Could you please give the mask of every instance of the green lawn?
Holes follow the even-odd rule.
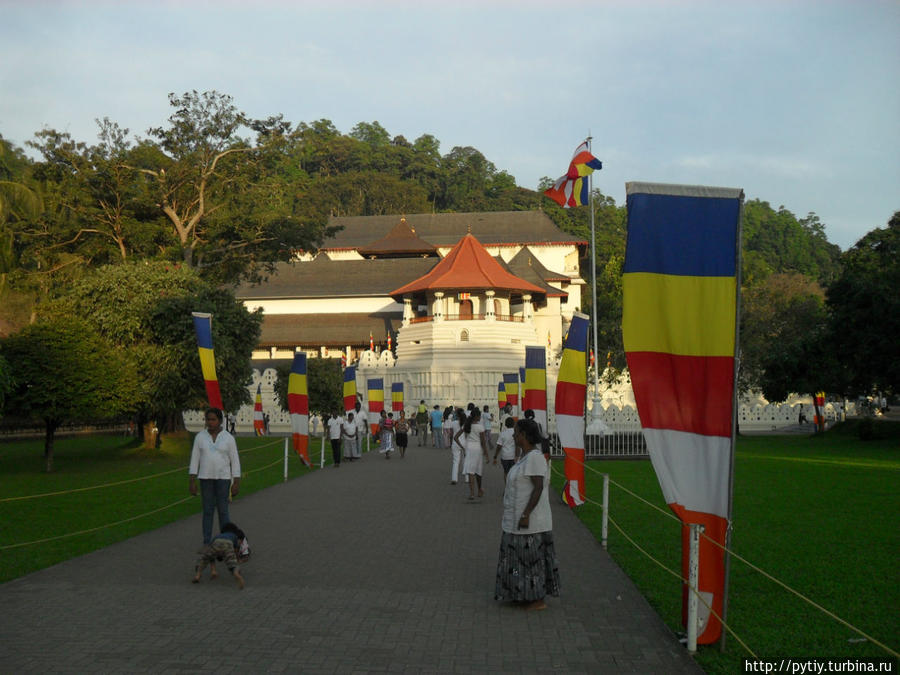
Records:
[[[888,429],[881,440],[861,442],[850,426],[819,436],[745,436],[738,439],[735,475],[733,551],[893,650],[900,651],[900,594],[897,562],[900,551],[900,489],[900,441],[896,428]],[[758,657],[885,657],[889,654],[737,560],[732,559],[728,624]],[[680,525],[613,485],[610,490],[610,515],[629,536],[672,571],[680,572]],[[680,582],[638,551],[611,524],[609,532],[609,551],[671,628],[682,632]],[[609,473],[611,480],[667,511],[649,461],[594,461],[586,473],[588,498],[601,501],[602,480],[596,472]],[[750,654],[729,634],[725,655],[715,646],[701,647],[696,660],[710,673],[741,672],[741,658]],[[600,507],[589,503],[579,509],[579,516],[600,538]]]
[[[44,473],[43,440],[0,442],[0,583],[197,513],[199,509],[199,498],[190,498],[188,491],[187,468],[190,456],[191,440],[188,434],[165,436],[161,449],[153,451],[144,449],[131,439],[114,435],[74,436],[56,440],[53,473]],[[284,438],[240,438],[238,442],[242,464],[241,494],[248,494],[283,481]],[[301,475],[307,471],[291,449],[289,459],[289,479]],[[17,545],[93,529],[83,534],[22,546]],[[320,446],[317,438],[309,451],[313,461],[318,462]],[[100,489],[78,490],[122,481],[132,481]],[[33,499],[14,499],[21,496],[48,494],[60,493]],[[132,518],[129,522],[108,526]]]

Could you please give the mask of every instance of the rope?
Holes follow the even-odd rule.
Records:
[[[894,656],[900,658],[899,653],[866,633],[786,584],[702,532],[700,536],[754,570],[815,608]],[[668,572],[678,577],[683,583],[688,584],[680,575],[667,568],[657,561],[639,546],[615,523],[607,513],[608,520],[613,523],[618,531],[636,548]],[[680,523],[680,519],[656,506],[610,479],[610,482],[632,496]],[[722,624],[735,639],[752,655],[756,657],[746,644],[730,629],[698,593],[698,598]],[[604,475],[586,463],[575,461],[598,475]],[[602,510],[603,505],[585,496],[586,502],[599,506]],[[557,475],[566,478],[556,470]]]
[[[42,539],[29,542],[0,546],[0,550],[6,550],[23,547],[35,544],[48,542],[97,531],[133,521],[146,516],[154,514],[186,502],[194,497],[188,497],[155,510],[112,523],[103,525],[93,528]]]
[[[110,487],[137,482],[184,471],[190,466],[183,466],[168,471],[155,474],[98,485],[91,486],[60,491],[14,497],[0,498],[0,503],[19,501],[80,492]],[[242,451],[245,454],[263,448],[269,447],[276,444],[281,444],[281,440],[272,442]]]

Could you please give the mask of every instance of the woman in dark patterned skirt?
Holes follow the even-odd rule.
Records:
[[[546,595],[559,596],[559,577],[552,534],[552,519],[549,502],[549,465],[541,450],[541,434],[539,426],[533,420],[520,419],[516,425],[514,435],[517,446],[523,449],[522,457],[509,471],[506,481],[500,552],[496,576],[495,599],[524,603],[524,609],[546,609],[545,599]]]

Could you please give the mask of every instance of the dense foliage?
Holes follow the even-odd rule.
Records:
[[[51,307],[94,268],[153,260],[191,270],[197,283],[226,284],[262,277],[297,250],[314,250],[328,234],[327,216],[542,209],[562,230],[590,241],[590,213],[588,208],[562,209],[539,192],[551,179],[543,178],[536,191],[517,186],[514,178],[472,147],[455,147],[442,155],[438,139],[427,133],[413,140],[391,135],[379,122],[361,122],[343,134],[327,119],[293,124],[276,115],[263,119],[249,119],[226,94],[194,91],[168,97],[173,111],[166,122],[139,139],[106,118],[98,122],[97,142],[89,144],[52,129],[44,129],[28,144],[38,155],[36,161],[0,138],[0,334],[14,332]],[[861,391],[869,387],[896,388],[896,378],[874,378],[861,369],[809,357],[834,342],[835,317],[845,326],[867,297],[876,306],[891,275],[881,271],[890,258],[869,251],[875,244],[863,244],[844,254],[826,239],[824,225],[813,212],[802,218],[757,198],[745,203],[743,229],[742,384],[774,392],[825,386]],[[596,282],[600,365],[606,357],[617,370],[625,366],[621,335],[622,277],[627,219],[624,206],[595,190]],[[896,351],[857,331],[849,348],[893,356]],[[592,275],[589,249],[581,273],[589,282]],[[593,299],[587,286],[581,310],[590,312]],[[879,360],[883,375],[892,370]]]

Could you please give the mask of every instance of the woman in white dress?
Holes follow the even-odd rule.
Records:
[[[481,422],[481,412],[475,407],[471,412],[460,431],[456,434],[455,439],[457,443],[461,437],[465,436],[465,443],[466,453],[464,465],[464,473],[468,475],[470,496],[469,500],[475,500],[475,485],[477,481],[478,497],[483,497],[482,478],[484,462],[488,459],[488,444],[485,439],[485,430]]]

